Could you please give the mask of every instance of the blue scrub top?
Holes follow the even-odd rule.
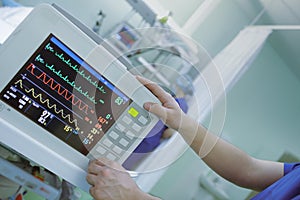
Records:
[[[280,200],[300,200],[300,163],[285,163],[284,166],[284,176],[260,193],[251,199],[254,200],[275,200],[273,199]]]

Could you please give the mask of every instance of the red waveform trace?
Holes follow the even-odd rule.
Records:
[[[35,71],[35,66],[31,63],[26,69],[34,76],[39,80],[40,80],[51,89],[54,91],[56,91],[59,95],[64,97],[67,101],[71,101],[72,105],[76,106],[82,111],[84,111],[87,115],[88,109],[88,105],[82,102],[79,98],[75,99],[75,95],[73,94],[65,88],[58,83],[55,83],[55,80],[52,78],[50,77],[47,81],[47,74],[44,72],[43,71],[40,75],[36,75],[34,71]]]

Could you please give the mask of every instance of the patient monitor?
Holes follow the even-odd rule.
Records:
[[[0,77],[0,131],[1,142],[75,185],[87,191],[89,187],[85,179],[88,161],[103,156],[122,164],[157,122],[157,118],[142,108],[145,101],[160,102],[126,70],[126,66],[115,57],[107,45],[98,44],[100,40],[85,27],[69,15],[61,12],[60,8],[45,4],[41,4],[34,9],[5,42],[0,49],[1,70]]]

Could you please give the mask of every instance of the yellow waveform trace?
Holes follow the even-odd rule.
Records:
[[[44,100],[43,101],[42,95],[41,93],[36,95],[35,92],[34,88],[30,88],[32,89],[25,89],[25,92],[29,94],[30,93],[34,98],[39,100],[41,103],[46,105],[49,109],[53,109],[56,114],[60,114],[61,115],[63,119],[67,119],[70,123],[74,123],[77,128],[77,120],[75,119],[71,120],[71,118],[70,114],[65,115],[63,109],[58,110],[56,104],[50,105],[50,100],[48,98]],[[19,80],[15,82],[15,84],[19,84],[20,88],[23,88],[23,85],[22,80]]]
[[[70,114],[65,115],[63,109],[58,110],[56,104],[50,105],[49,99],[48,98],[44,100],[43,101],[42,95],[41,93],[36,95],[35,94],[34,88],[32,88],[29,90],[25,89],[26,93],[31,93],[32,95],[35,99],[39,99],[39,101],[43,104],[45,104],[49,109],[53,109],[56,114],[61,114],[62,118],[65,119],[69,119],[67,120],[71,123],[74,123],[77,128],[77,121],[76,119],[72,120],[71,121],[71,117]]]
[[[23,89],[23,84],[21,79],[15,82],[16,85],[19,84],[20,88]]]

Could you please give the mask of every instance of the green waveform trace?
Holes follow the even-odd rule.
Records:
[[[94,86],[100,91],[104,94],[107,92],[104,90],[103,85],[99,86],[98,81],[93,81],[90,76],[85,74],[85,70],[82,69],[82,70],[79,69],[77,64],[72,64],[70,57],[69,59],[68,59],[64,57],[64,53],[59,53],[55,51],[53,47],[52,48],[50,43],[48,43],[45,48],[47,50],[52,53],[63,62],[69,67],[75,71],[85,79],[92,85]]]
[[[92,102],[92,103],[97,104],[96,99],[95,101],[95,96],[90,96],[88,93],[88,91],[84,91],[82,90],[82,86],[77,86],[75,83],[75,81],[70,81],[68,77],[68,75],[63,75],[60,70],[57,71],[53,64],[51,65],[50,66],[47,62],[44,66],[50,70],[60,78],[71,86],[80,93]]]

